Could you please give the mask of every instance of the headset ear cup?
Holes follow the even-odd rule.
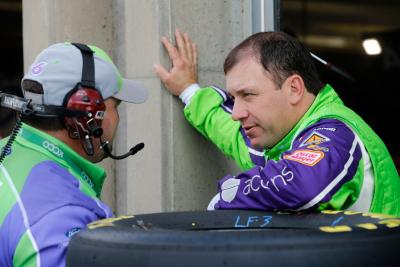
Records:
[[[74,114],[68,111],[76,111],[73,118],[65,116],[64,120],[70,136],[79,138],[86,154],[93,155],[94,151],[91,137],[100,138],[103,132],[101,127],[106,107],[100,91],[95,88],[95,69],[94,52],[88,45],[77,43],[72,43],[76,48],[80,50],[82,57],[82,75],[81,82],[77,83],[74,89],[67,94],[64,99],[64,106],[66,110],[66,114]]]
[[[64,107],[68,110],[79,111],[89,114],[87,116],[77,117],[72,118],[66,116],[64,119],[65,124],[70,136],[73,138],[84,138],[86,135],[90,137],[92,136],[97,138],[101,136],[104,130],[101,127],[104,113],[106,108],[101,93],[97,90],[93,88],[82,87],[78,84],[66,97],[64,101],[65,103]]]
[[[66,117],[62,118],[64,125],[68,132],[70,137],[74,139],[79,139],[80,137],[80,131],[78,130],[78,126],[75,119],[73,117],[69,117],[65,116]],[[69,100],[70,100],[72,95],[77,92],[77,91],[80,87],[80,86],[79,82],[75,87],[66,94],[63,101],[63,107],[67,110],[69,105],[70,107]]]

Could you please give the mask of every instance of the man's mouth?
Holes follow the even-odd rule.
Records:
[[[245,132],[246,136],[248,136],[250,139],[254,134],[254,130],[255,132],[256,126],[254,125],[250,126],[243,126],[243,128]]]

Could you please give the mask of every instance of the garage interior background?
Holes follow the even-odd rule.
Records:
[[[323,81],[331,84],[338,92],[346,104],[356,111],[366,120],[385,142],[395,160],[398,170],[400,166],[400,141],[397,133],[394,129],[394,125],[399,121],[400,86],[397,82],[397,78],[400,74],[400,6],[400,2],[395,0],[369,1],[334,1],[300,0],[282,0],[281,29],[297,36],[316,54],[335,65],[353,77],[354,81],[347,79],[328,69],[322,64],[317,64]],[[382,53],[374,56],[367,55],[363,48],[362,43],[365,38],[376,38],[382,46]]]

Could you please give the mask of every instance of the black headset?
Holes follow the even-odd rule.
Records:
[[[81,139],[83,148],[88,155],[93,155],[94,151],[91,137],[99,138],[103,135],[103,130],[101,127],[104,114],[106,109],[102,95],[95,85],[95,71],[93,51],[86,45],[78,43],[71,43],[79,49],[82,55],[82,76],[81,81],[77,83],[73,89],[66,95],[63,102],[63,106],[65,110],[69,110],[86,115],[82,116],[70,116],[65,113],[64,120],[65,127],[68,131],[71,138],[77,139]]]
[[[64,101],[64,106],[65,110],[71,110],[77,112],[82,112],[88,114],[85,116],[72,116],[74,117],[65,116],[64,121],[71,138],[77,138],[81,139],[83,147],[88,155],[93,155],[94,152],[91,137],[100,138],[101,147],[107,156],[117,160],[122,159],[135,154],[139,151],[144,148],[144,143],[140,143],[133,147],[125,154],[118,156],[112,155],[108,145],[108,141],[103,141],[101,138],[103,131],[101,127],[106,107],[100,91],[96,89],[95,82],[95,72],[93,51],[87,45],[76,43],[71,43],[81,51],[83,62],[81,82],[77,84],[65,98]]]

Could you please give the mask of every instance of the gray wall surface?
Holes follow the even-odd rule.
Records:
[[[124,71],[147,84],[150,89],[150,100],[146,105],[124,106],[122,112],[123,121],[127,122],[125,127],[119,131],[119,144],[116,150],[120,153],[140,140],[146,144],[145,149],[138,157],[116,163],[117,183],[117,213],[137,213],[163,211],[204,209],[216,191],[216,181],[234,169],[233,165],[207,141],[188,125],[183,116],[183,105],[177,98],[170,95],[162,86],[153,71],[152,64],[160,62],[165,66],[169,66],[169,60],[160,42],[162,35],[172,39],[175,28],[188,32],[199,47],[199,76],[201,85],[214,84],[224,86],[224,77],[222,71],[222,62],[231,48],[250,33],[251,26],[248,11],[248,1],[212,1],[184,0],[166,1],[117,1],[114,10],[118,14],[115,33],[125,40],[119,40],[115,51],[118,55],[118,64],[125,67]]]
[[[172,39],[175,28],[188,32],[199,48],[199,77],[201,85],[216,85],[224,88],[224,76],[222,70],[222,63],[229,50],[251,33],[251,0],[245,0],[105,0],[23,0],[24,53],[25,69],[32,62],[35,55],[51,43],[63,41],[75,41],[94,44],[106,50],[113,58],[123,76],[141,81],[150,89],[149,100],[143,105],[123,104],[119,108],[121,121],[115,144],[116,154],[124,153],[131,147],[139,142],[145,142],[145,148],[135,156],[119,161],[107,160],[103,165],[107,170],[109,177],[103,192],[103,200],[111,205],[116,214],[139,213],[184,210],[204,210],[216,191],[217,180],[229,173],[237,172],[235,165],[224,157],[215,147],[188,125],[183,116],[183,105],[178,98],[171,96],[163,87],[153,70],[153,63],[159,63],[169,67],[168,57],[160,42],[162,35]]]

